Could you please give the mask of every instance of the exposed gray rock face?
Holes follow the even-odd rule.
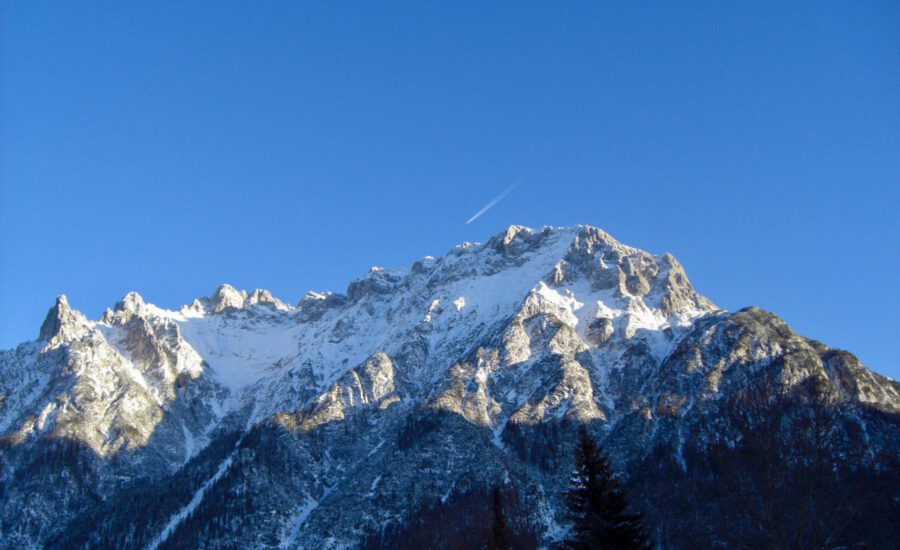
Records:
[[[198,303],[201,307],[205,305],[205,309],[211,313],[220,313],[232,309],[239,309],[258,304],[268,304],[280,310],[287,310],[291,308],[276,298],[267,290],[261,289],[257,289],[250,293],[244,290],[239,291],[230,285],[224,284],[219,287],[211,297]]]
[[[865,369],[854,357],[794,334],[778,317],[755,308],[727,314],[694,290],[677,260],[628,247],[593,227],[530,229],[514,225],[483,244],[464,243],[440,258],[425,258],[406,270],[373,269],[341,294],[309,293],[292,308],[262,289],[248,293],[227,285],[177,311],[162,310],[130,292],[96,323],[71,309],[63,296],[50,311],[36,341],[0,353],[0,479],[6,500],[0,507],[0,548],[62,544],[78,547],[258,547],[351,548],[366,535],[445,495],[506,480],[520,489],[546,544],[563,535],[567,526],[560,495],[568,476],[569,445],[575,426],[587,424],[604,443],[621,470],[669,447],[674,461],[685,464],[684,446],[703,445],[700,428],[717,406],[759,376],[773,377],[787,388],[820,378],[839,392],[846,423],[868,433],[871,455],[900,447],[894,424],[868,415],[900,415],[900,385]],[[47,457],[50,447],[78,458],[68,482],[55,481]],[[15,511],[38,486],[40,502],[65,501],[14,523]],[[152,511],[131,509],[129,493],[153,495]],[[98,524],[91,533],[77,527]]]
[[[248,297],[246,291],[239,292],[231,286],[226,284],[219,287],[209,300],[212,312],[217,313],[221,312],[229,308],[233,308],[237,309],[243,306]]]
[[[47,343],[47,348],[53,348],[79,338],[87,332],[89,326],[87,321],[81,313],[71,309],[65,295],[59,295],[55,304],[49,311],[40,329],[38,340]]]
[[[377,299],[377,297],[390,295],[402,282],[404,277],[404,273],[397,271],[389,271],[377,267],[373,267],[367,277],[354,281],[349,285],[346,293],[348,298],[352,302],[356,302],[366,297],[371,297]]]
[[[274,417],[275,422],[293,432],[307,433],[324,424],[344,420],[349,409],[371,405],[377,405],[380,410],[398,402],[400,398],[395,393],[393,364],[387,355],[379,352],[375,354],[360,367],[350,371],[326,391],[317,396],[314,401],[302,409],[290,414],[279,412]]]

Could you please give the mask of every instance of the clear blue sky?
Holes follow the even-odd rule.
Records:
[[[464,241],[481,241],[512,222],[531,226],[589,224],[604,228],[623,242],[680,258],[697,289],[728,310],[756,304],[782,315],[798,332],[852,351],[873,369],[900,379],[900,2],[709,2],[460,3],[4,2],[0,5],[0,349],[36,337],[43,316],[59,292],[93,319],[130,289],[170,309],[212,292],[221,281],[245,288],[262,287],[293,303],[308,290],[342,290],[372,265],[400,267]],[[491,198],[519,180],[519,189],[471,225],[463,223]]]

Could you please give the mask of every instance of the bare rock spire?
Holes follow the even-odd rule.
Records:
[[[78,338],[89,330],[87,321],[83,315],[71,308],[65,295],[59,295],[54,305],[48,312],[40,329],[39,336],[40,341],[53,345]]]

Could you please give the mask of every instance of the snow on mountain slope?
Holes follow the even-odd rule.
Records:
[[[31,362],[58,347],[65,347],[79,387],[93,387],[91,393],[64,391],[5,407],[3,422],[18,425],[20,440],[33,430],[52,431],[60,427],[40,416],[44,409],[54,412],[60,403],[95,404],[97,413],[71,419],[82,428],[66,433],[107,454],[124,446],[129,448],[146,443],[166,404],[176,398],[176,388],[202,375],[228,391],[228,400],[214,399],[208,404],[218,418],[256,393],[278,393],[271,386],[284,372],[307,367],[317,393],[377,352],[399,353],[411,340],[420,343],[428,356],[458,354],[522,307],[537,311],[551,310],[582,337],[590,338],[599,319],[623,338],[645,337],[658,357],[666,353],[671,344],[660,332],[671,325],[682,325],[713,308],[684,283],[676,290],[690,294],[690,301],[672,308],[676,295],[667,273],[681,269],[668,256],[660,259],[623,245],[593,228],[547,228],[538,232],[515,226],[483,245],[462,244],[444,257],[417,262],[409,271],[374,268],[367,276],[350,284],[346,296],[310,294],[292,309],[260,289],[251,294],[223,285],[211,296],[173,313],[150,305],[133,292],[97,322],[86,321],[61,298],[57,314],[50,314],[40,339],[48,344],[23,360]],[[133,401],[128,410],[145,409],[121,429],[141,433],[117,437],[111,413],[127,419],[109,405],[125,396]],[[440,365],[431,372],[405,373],[411,386],[430,387],[450,365]],[[273,403],[258,403],[266,417],[274,414]],[[2,369],[10,371],[23,359],[7,360]],[[11,387],[5,393],[18,396],[29,392]],[[287,404],[272,395],[278,406]]]
[[[376,353],[404,358],[397,374],[404,398],[435,399],[447,406],[445,381],[485,386],[488,377],[501,366],[526,366],[533,351],[527,323],[539,316],[549,316],[573,332],[567,342],[550,342],[550,353],[573,356],[566,371],[587,384],[584,405],[597,410],[589,415],[609,416],[615,400],[607,380],[622,364],[622,353],[636,342],[644,342],[651,358],[660,361],[674,349],[676,336],[699,317],[717,310],[713,304],[694,291],[676,260],[668,254],[658,257],[621,244],[602,231],[590,227],[530,229],[514,225],[482,245],[465,243],[438,259],[428,258],[405,270],[372,269],[368,275],[349,284],[346,295],[310,293],[293,309],[261,289],[248,294],[223,284],[212,296],[175,311],[162,310],[132,292],[97,322],[88,321],[62,297],[48,315],[37,342],[25,344],[0,356],[4,400],[0,427],[17,442],[38,433],[75,438],[103,455],[144,446],[182,389],[201,377],[209,386],[203,421],[182,427],[184,446],[208,434],[216,422],[251,403],[259,419],[302,408]],[[501,360],[492,366],[453,365],[506,324]],[[534,415],[536,410],[572,401],[571,387],[540,406],[525,402],[530,395],[512,388],[506,392],[513,414]],[[594,363],[586,374],[573,355],[586,350]],[[490,424],[492,416],[482,403],[471,418]],[[303,380],[302,389],[285,382],[286,377]]]
[[[788,386],[813,377],[829,380],[845,401],[892,414],[900,412],[900,385],[866,370],[852,356],[794,334],[778,317],[753,309],[727,314],[693,289],[678,261],[669,254],[658,256],[623,245],[599,229],[588,227],[530,229],[514,225],[482,244],[463,243],[439,258],[426,257],[404,270],[376,268],[349,284],[345,294],[310,292],[292,307],[263,290],[241,291],[226,285],[176,311],[161,309],[131,292],[95,322],[87,319],[60,297],[43,323],[37,340],[0,353],[0,460],[0,481],[27,495],[30,487],[16,485],[17,468],[31,472],[27,454],[59,441],[84,446],[98,461],[84,489],[53,485],[65,495],[86,491],[85,502],[118,494],[124,480],[194,476],[193,486],[158,517],[141,515],[141,535],[127,535],[130,544],[179,544],[179,533],[205,514],[218,514],[208,496],[232,489],[242,499],[250,478],[284,508],[260,518],[256,528],[273,532],[272,544],[343,548],[359,538],[358,524],[394,521],[423,501],[481,480],[546,476],[562,425],[601,425],[612,459],[620,463],[635,462],[659,446],[672,445],[678,462],[698,423],[721,399],[741,390],[754,373],[773,372]],[[543,478],[533,505],[558,512],[556,478]],[[15,532],[19,541],[40,541],[53,522],[39,515]],[[422,469],[439,473],[433,485],[422,487],[417,477]],[[547,513],[544,530],[558,534],[560,518]],[[413,496],[371,507],[387,493]],[[849,413],[867,434],[863,413]],[[269,429],[294,438],[267,440]],[[61,510],[67,521],[78,521],[76,511]],[[260,452],[259,445],[272,445],[278,451]]]

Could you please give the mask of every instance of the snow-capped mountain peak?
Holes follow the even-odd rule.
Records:
[[[89,321],[61,295],[48,313],[37,341],[0,353],[0,434],[15,450],[52,441],[71,441],[108,463],[109,476],[169,475],[225,440],[240,443],[255,430],[282,429],[296,438],[334,437],[336,425],[356,432],[348,446],[332,448],[339,458],[312,458],[318,451],[306,449],[309,472],[291,481],[304,496],[293,499],[294,515],[275,527],[310,547],[328,546],[323,530],[298,531],[309,514],[325,514],[318,525],[328,525],[342,509],[337,498],[357,485],[391,484],[368,466],[368,456],[391,462],[398,469],[397,488],[414,478],[400,458],[437,417],[486,435],[487,450],[477,447],[480,436],[452,443],[473,449],[434,455],[452,462],[460,457],[489,456],[491,467],[473,475],[483,476],[506,463],[538,460],[562,425],[600,425],[615,461],[638,461],[659,445],[671,445],[681,463],[684,440],[714,405],[744,388],[753,376],[775,376],[790,387],[811,378],[832,382],[844,403],[892,414],[900,412],[900,386],[863,368],[854,358],[794,334],[776,316],[754,309],[725,313],[694,289],[678,261],[670,254],[656,255],[621,244],[605,232],[589,226],[530,228],[513,225],[482,243],[463,243],[437,258],[425,257],[406,269],[374,268],[348,285],[345,293],[309,292],[293,308],[261,288],[249,292],[226,285],[176,311],[159,308],[132,291],[97,321]],[[209,483],[219,479],[239,456],[227,453]],[[435,482],[441,494],[451,491],[457,479]],[[171,516],[176,524],[188,517],[188,508]],[[171,533],[158,525],[160,542]],[[545,527],[550,534],[557,520],[550,518]]]
[[[672,346],[672,336],[662,329],[684,326],[692,319],[716,310],[713,304],[694,291],[676,260],[670,254],[659,257],[623,245],[603,231],[587,226],[535,230],[512,225],[483,244],[458,245],[442,258],[427,258],[408,269],[372,268],[367,275],[350,283],[345,295],[308,293],[295,310],[265,290],[242,291],[224,283],[211,295],[173,312],[149,304],[136,292],[129,293],[95,323],[89,322],[60,296],[41,329],[41,339],[51,348],[71,343],[70,364],[89,353],[108,355],[111,363],[132,374],[94,397],[100,410],[134,388],[153,397],[139,400],[161,408],[177,397],[176,387],[202,376],[217,397],[206,404],[211,418],[224,418],[228,411],[252,400],[262,417],[275,415],[293,398],[278,389],[279,381],[309,364],[311,400],[340,377],[376,354],[403,355],[414,341],[425,357],[465,353],[511,319],[523,321],[548,314],[572,329],[575,349],[592,349],[594,355],[615,364],[620,345],[636,338],[646,341],[654,357],[663,357]],[[421,393],[419,400],[440,392],[439,381],[450,364],[430,366],[408,364],[402,375],[408,392]],[[504,358],[521,356],[508,337]],[[75,369],[77,381],[91,374],[94,368]],[[64,398],[47,394],[34,406]],[[87,399],[85,395],[65,395],[72,404]],[[99,446],[109,453],[108,432]],[[602,389],[592,387],[590,401]],[[93,426],[96,421],[84,417],[83,422]],[[149,422],[157,424],[161,411]],[[558,342],[550,352],[561,352]],[[595,372],[595,384],[604,376]]]

